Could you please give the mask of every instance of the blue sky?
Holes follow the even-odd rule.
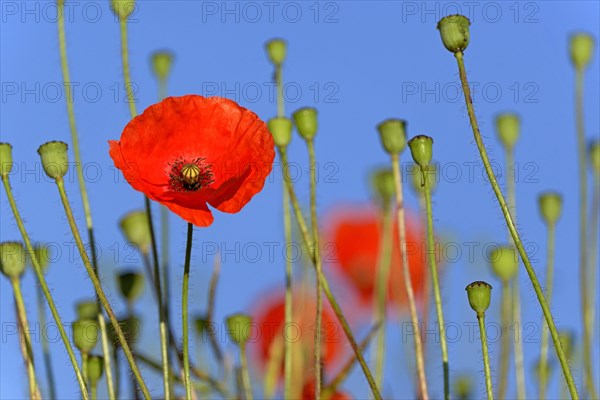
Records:
[[[390,117],[407,119],[409,135],[426,134],[435,138],[434,157],[440,164],[442,178],[433,198],[435,225],[460,251],[445,275],[442,288],[447,320],[464,327],[475,320],[466,302],[464,287],[473,280],[486,279],[499,289],[499,283],[489,272],[483,256],[487,245],[506,241],[504,221],[481,168],[464,108],[455,61],[442,44],[435,26],[440,17],[459,12],[471,18],[471,42],[464,57],[473,87],[475,107],[492,159],[502,171],[504,159],[494,133],[493,116],[502,111],[517,111],[522,117],[522,134],[516,149],[518,224],[539,272],[545,265],[545,232],[537,210],[537,194],[550,188],[562,192],[565,199],[564,212],[558,227],[554,312],[559,326],[579,333],[577,168],[573,94],[573,71],[568,59],[568,35],[584,30],[599,38],[599,3],[591,1],[490,2],[351,1],[327,2],[245,2],[139,1],[129,26],[130,55],[139,111],[156,101],[157,89],[149,67],[149,55],[157,49],[169,49],[177,56],[169,83],[170,95],[199,94],[230,97],[267,120],[275,114],[275,98],[271,80],[272,70],[263,51],[265,40],[283,36],[289,43],[284,73],[288,114],[300,106],[318,107],[320,127],[316,144],[322,179],[318,195],[319,212],[325,216],[341,204],[364,204],[370,200],[367,172],[386,163],[374,126]],[[1,138],[14,146],[15,171],[10,179],[33,240],[55,243],[58,255],[47,276],[65,322],[74,319],[74,302],[91,297],[92,289],[72,242],[56,189],[42,173],[35,150],[49,140],[70,141],[60,65],[54,2],[1,2]],[[139,257],[128,250],[116,223],[129,210],[143,207],[143,199],[116,172],[109,157],[107,140],[118,138],[129,117],[121,75],[119,27],[106,2],[68,2],[66,30],[77,121],[105,283],[108,291],[114,293],[113,271],[123,267],[139,267]],[[213,226],[195,231],[190,302],[193,313],[203,311],[212,262],[206,251],[217,246],[225,254],[216,317],[251,308],[259,299],[283,284],[283,261],[280,252],[270,259],[267,243],[282,242],[280,173],[276,167],[263,190],[239,215],[217,214]],[[26,376],[15,336],[3,327],[0,363],[0,398],[22,398],[26,393]],[[452,374],[473,373],[477,395],[484,393],[478,341],[470,341],[465,332],[450,348]],[[523,270],[522,274],[523,320],[532,338],[524,344],[528,377],[539,350],[538,335],[541,312]],[[586,77],[585,116],[587,138],[599,137],[599,68],[597,47]],[[185,232],[183,220],[171,218],[172,310],[178,315]],[[395,396],[408,392],[405,361],[410,359],[398,342],[389,344],[388,369],[384,393]],[[51,348],[55,368],[64,379],[58,389],[61,398],[77,398],[77,388],[60,341]],[[296,136],[291,146],[291,157],[298,167],[297,191],[303,200],[308,200],[308,171],[304,146]],[[0,278],[0,320],[5,328],[15,321],[9,282]],[[1,241],[21,239],[2,194]],[[441,374],[436,366],[438,346],[431,345],[429,372],[433,396],[441,393]],[[29,272],[22,279],[31,323],[36,321],[33,273]],[[85,226],[76,182],[66,182],[80,228]],[[346,387],[360,399],[368,393],[360,372],[355,373]],[[144,321],[149,338],[143,341],[157,355],[153,315]],[[490,322],[498,322],[499,290],[495,290]],[[411,192],[407,207],[418,212],[418,202]],[[119,311],[125,310],[115,292],[110,298]],[[576,380],[581,382],[580,361],[573,364]],[[153,304],[149,291],[139,309]],[[155,379],[150,387],[160,393],[161,383]],[[599,348],[596,335],[594,355],[597,361]],[[491,354],[494,364],[497,347],[492,344]],[[529,395],[534,395],[535,384],[528,384]],[[398,337],[398,329],[390,326],[390,334]],[[550,387],[557,394],[559,378]],[[38,356],[39,377],[43,370]],[[257,248],[259,256],[248,255]],[[407,152],[402,159],[409,165]]]

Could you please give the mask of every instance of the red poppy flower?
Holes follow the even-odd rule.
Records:
[[[376,286],[377,272],[380,256],[381,218],[373,209],[362,207],[358,208],[354,207],[337,212],[331,219],[327,230],[328,242],[331,246],[333,263],[334,268],[356,293],[360,304],[371,309]],[[423,232],[409,215],[406,219],[407,245],[407,253],[413,288],[417,297],[423,293],[427,276],[427,269],[425,253]],[[388,294],[389,300],[402,304],[406,304],[406,298],[403,280],[401,255],[398,243],[397,226],[394,222],[394,234],[392,263],[390,271]]]
[[[207,204],[223,212],[236,213],[263,187],[265,179],[270,172],[275,154],[273,139],[265,123],[254,113],[227,99],[217,97],[205,98],[194,94],[181,97],[171,97],[151,106],[127,124],[119,141],[109,141],[111,158],[133,188],[144,193],[150,198],[164,205],[187,221],[199,226],[209,226],[214,219]]]
[[[313,380],[304,385],[302,393],[302,400],[314,400],[315,396],[315,384]],[[344,392],[336,391],[327,398],[330,400],[352,400],[351,396]]]

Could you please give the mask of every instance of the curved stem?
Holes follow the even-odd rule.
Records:
[[[381,400],[381,396],[375,382],[372,374],[343,313],[329,286],[327,279],[323,272],[320,273],[316,272],[321,282],[323,290],[336,316],[353,351],[356,356],[375,399]],[[290,200],[292,205],[304,244],[309,251],[313,248],[312,244],[312,240],[309,232],[291,181],[289,177],[285,172],[288,167],[287,154],[285,149],[279,147],[279,152],[287,190],[290,196]]]
[[[491,166],[479,129],[472,101],[462,52],[455,53],[467,109],[476,144],[485,169],[491,185],[499,204],[509,230],[521,257],[543,312],[545,319],[548,324],[558,358],[560,362],[566,381],[573,399],[578,399],[577,389],[566,357],[562,348],[554,321],[538,280],[514,223],[503,195]]]
[[[497,385],[497,398],[502,399],[506,398],[506,394],[508,379],[508,372],[511,340],[511,336],[507,334],[510,326],[512,305],[511,307],[511,293],[510,280],[503,280],[502,286],[501,321],[502,331],[505,332],[501,339],[498,380]]]
[[[245,400],[253,400],[252,390],[251,388],[249,371],[247,359],[246,346],[245,344],[240,344],[240,364],[242,379],[242,383],[244,390]]]
[[[548,231],[547,236],[547,256],[546,279],[546,296],[549,306],[551,304],[553,285],[554,264],[555,242],[555,225],[553,224],[547,226]],[[540,357],[540,362],[539,391],[538,398],[542,400],[546,398],[546,392],[548,380],[547,372],[548,356],[548,331],[545,326],[542,331]]]
[[[44,329],[46,326],[46,313],[44,305],[43,293],[40,286],[36,286],[36,292],[38,316],[39,325],[42,327],[40,333],[42,344],[43,357],[49,391],[49,399],[57,399],[56,392],[54,374],[54,370],[52,365],[48,339],[46,335],[44,335]]]
[[[398,155],[392,155],[392,165],[396,196],[397,221],[399,237],[404,285],[407,295],[411,320],[414,330],[413,341],[415,349],[415,358],[420,395],[423,400],[427,400],[429,398],[427,381],[425,371],[424,352],[421,334],[416,305],[411,273],[409,267],[407,248],[405,219],[405,215],[400,164]],[[429,254],[427,258],[434,258],[435,254]],[[427,302],[428,297],[425,297],[424,302]]]
[[[442,356],[444,383],[444,398],[448,400],[450,395],[449,392],[449,359],[448,354],[444,319],[437,267],[435,251],[435,245],[431,199],[431,190],[428,182],[429,178],[429,174],[425,169],[421,168],[422,177],[424,186],[426,208],[427,220],[427,237],[428,257],[435,304],[440,334],[440,343]]]
[[[192,400],[192,386],[190,376],[189,344],[188,331],[188,300],[189,278],[193,232],[193,225],[189,222],[187,225],[187,238],[186,245],[184,269],[182,287],[182,324],[183,346],[184,379],[184,381],[186,392],[186,400]]]
[[[485,327],[485,318],[484,314],[478,315],[477,316],[479,325],[481,341],[483,361],[484,367],[486,387],[487,397],[488,400],[493,400],[493,392],[491,376],[490,365],[488,351],[487,339]]]
[[[321,366],[322,322],[322,285],[319,276],[323,274],[322,269],[322,261],[320,256],[318,224],[316,206],[316,185],[317,181],[316,174],[316,170],[317,166],[313,139],[307,141],[310,169],[310,199],[311,221],[313,240],[313,248],[312,255],[317,274],[316,287],[316,310],[315,323],[314,346],[315,398],[320,400],[321,394],[321,383],[322,379]]]
[[[18,210],[10,185],[8,175],[2,175],[2,180],[14,218],[20,232],[27,251],[33,266],[34,271],[59,332],[61,338],[76,376],[84,400],[88,400],[86,385],[79,367],[76,356],[59,314],[44,276],[43,271],[40,265],[26,230],[21,216]]]
[[[56,182],[67,219],[75,241],[79,252],[87,272],[91,280],[101,304],[105,310],[113,326],[114,330],[118,337],[120,343],[134,376],[140,387],[146,399],[150,399],[151,397],[147,387],[142,377],[129,346],[126,340],[118,321],[102,288],[98,277],[95,273],[87,254],[76,224],[68,198],[65,189],[63,180],[60,177]]]
[[[20,336],[18,340],[22,341],[23,356],[27,369],[30,399],[38,399],[38,388],[34,365],[33,354],[31,343],[30,329],[29,327],[25,305],[21,289],[20,279],[19,277],[10,279],[13,290],[20,331],[22,335],[22,340]]]

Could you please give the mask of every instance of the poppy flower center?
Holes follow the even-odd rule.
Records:
[[[214,182],[214,176],[211,170],[211,166],[205,163],[204,158],[197,158],[190,161],[180,158],[171,164],[169,164],[170,168],[169,175],[169,185],[172,190],[179,192],[185,192],[196,191],[208,186]]]

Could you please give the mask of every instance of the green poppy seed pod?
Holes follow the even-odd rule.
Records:
[[[96,320],[86,319],[81,319],[74,322],[72,326],[73,337],[73,341],[76,347],[83,353],[88,353],[95,347],[98,340],[98,325]]]
[[[250,332],[252,322],[252,318],[248,315],[239,313],[228,316],[226,321],[228,332],[232,340],[239,345],[243,345],[247,342]]]
[[[562,209],[562,197],[559,193],[555,192],[546,192],[541,194],[540,194],[538,199],[539,203],[539,207],[541,215],[547,225],[553,225],[557,222],[561,215]]]
[[[129,213],[122,217],[119,223],[122,232],[126,240],[139,248],[142,253],[147,253],[151,245],[151,234],[147,215],[145,211],[141,210],[136,210]]]
[[[432,158],[432,150],[433,140],[431,137],[423,135],[418,135],[409,140],[408,143],[414,161],[423,169],[429,166]]]
[[[488,255],[491,268],[495,275],[499,277],[502,281],[507,282],[514,278],[518,271],[519,262],[518,255],[516,248],[512,246],[502,246],[498,247],[495,247]]]
[[[600,140],[596,140],[592,142],[591,141],[589,148],[589,157],[593,172],[596,176],[600,176]]]
[[[0,245],[0,271],[6,276],[11,279],[19,278],[24,272],[26,265],[26,255],[22,244],[17,242],[2,242]]]
[[[306,107],[298,110],[293,114],[293,118],[295,122],[298,131],[300,135],[306,140],[312,140],[316,134],[318,129],[317,112],[315,108]]]
[[[110,0],[111,9],[119,19],[123,20],[127,20],[128,17],[135,11],[136,7],[134,0]]]
[[[455,397],[459,400],[465,400],[473,398],[473,393],[474,385],[471,376],[467,375],[459,375],[455,380],[453,386]]]
[[[99,308],[97,302],[92,300],[85,300],[87,301],[82,301],[76,304],[76,310],[77,318],[81,320],[93,320],[97,319],[99,312]]]
[[[90,382],[92,386],[95,386],[102,376],[104,371],[104,361],[103,357],[94,355],[87,358],[87,375]]]
[[[439,31],[444,45],[450,52],[455,53],[464,51],[468,47],[470,40],[470,32],[469,30],[470,22],[468,18],[461,15],[457,14],[444,17],[438,22],[437,27]]]
[[[269,120],[267,124],[268,128],[272,135],[275,143],[277,147],[286,148],[289,144],[292,137],[293,124],[291,120],[285,117],[276,117]]]
[[[8,143],[0,142],[0,176],[7,176],[12,170],[13,165],[12,150],[12,146]]]
[[[468,299],[471,307],[477,314],[479,316],[483,316],[485,312],[489,307],[491,299],[491,294],[492,286],[485,282],[481,281],[475,281],[467,286],[466,289],[468,295]]]
[[[174,57],[172,53],[168,51],[155,51],[151,57],[151,63],[153,72],[159,80],[166,80],[170,73]]]
[[[377,199],[384,209],[387,209],[391,204],[394,198],[395,194],[395,187],[393,171],[388,168],[381,168],[373,173],[371,177],[371,182],[374,194]]]
[[[209,321],[206,315],[201,315],[196,318],[194,322],[194,325],[199,336],[203,336],[209,327]]]
[[[271,62],[275,65],[282,65],[286,58],[287,52],[287,46],[286,42],[282,39],[277,38],[269,41],[265,45],[268,57]]]
[[[36,243],[34,246],[34,253],[38,263],[43,271],[45,271],[49,265],[51,257],[50,248],[49,246],[41,243]]]
[[[133,271],[128,271],[123,273],[122,273],[117,276],[117,283],[121,294],[128,302],[132,302],[136,299],[142,294],[144,287],[144,275],[141,273]]]
[[[570,52],[571,60],[573,64],[576,69],[584,69],[590,62],[593,54],[594,48],[594,38],[590,34],[584,33],[579,33],[571,36],[570,41]]]
[[[412,174],[412,186],[415,192],[420,195],[424,195],[425,191],[425,182],[423,178],[423,175],[419,169],[420,168],[415,168]],[[431,193],[435,188],[438,181],[437,167],[433,163],[428,166],[426,173],[427,175],[427,184]]]
[[[62,178],[68,171],[68,153],[67,155],[68,146],[66,143],[59,141],[51,141],[40,146],[37,151],[41,158],[42,165],[47,175],[51,178],[56,180]]]
[[[572,354],[574,341],[574,336],[572,332],[568,331],[560,331],[558,332],[559,336],[559,340],[561,344],[563,350],[568,360],[569,359],[570,359]]]
[[[511,113],[505,113],[499,114],[496,118],[496,129],[498,137],[501,142],[506,148],[511,149],[514,147],[519,137],[520,131],[520,118],[517,114]]]
[[[382,144],[386,152],[391,155],[396,155],[402,152],[406,145],[407,136],[406,131],[406,121],[398,119],[389,119],[384,121],[377,126]]]

